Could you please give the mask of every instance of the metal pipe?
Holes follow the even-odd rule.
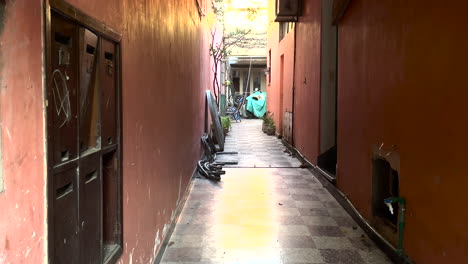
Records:
[[[400,214],[400,218],[398,232],[398,237],[397,254],[401,256],[403,255],[403,239],[405,224],[405,220],[406,202],[404,198],[400,197],[389,197],[391,198],[387,198],[383,201],[386,203],[390,210],[393,215],[393,210],[392,203],[398,203],[400,208],[401,208]]]

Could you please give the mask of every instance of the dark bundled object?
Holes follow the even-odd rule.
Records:
[[[219,145],[219,150],[222,151],[224,150],[224,142],[225,140],[222,125],[221,127],[221,122],[219,114],[217,110],[218,106],[212,95],[210,90],[206,90],[206,97],[212,121],[212,123],[214,127],[214,135],[216,138]]]
[[[218,152],[216,147],[211,136],[205,133],[201,138],[202,144],[205,154],[203,159],[198,162],[198,172],[206,178],[211,180],[220,181],[221,177],[226,172],[221,169],[225,165],[234,165],[238,162],[232,162],[228,161],[224,162],[216,162],[216,155],[229,154],[237,154],[237,152]]]

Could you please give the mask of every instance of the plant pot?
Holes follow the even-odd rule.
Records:
[[[262,131],[266,134],[270,136],[274,135],[275,133],[275,127],[273,126],[271,126],[264,124],[262,126]]]
[[[267,126],[264,122],[262,125],[262,130],[265,134],[267,130]]]

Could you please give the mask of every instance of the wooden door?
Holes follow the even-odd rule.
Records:
[[[87,29],[88,25],[102,25],[63,1],[51,1],[50,20],[46,23],[47,71],[46,102],[47,114],[48,191],[49,263],[102,263],[115,260],[122,254],[122,203],[120,93],[119,48],[115,32],[106,27]]]
[[[53,227],[53,240],[54,254],[53,259],[55,263],[79,263],[79,259],[75,257],[79,249],[79,242],[78,181],[78,130],[77,109],[78,87],[78,56],[77,52],[78,40],[78,29],[75,24],[59,16],[53,16],[51,26],[51,62],[51,68],[50,77],[47,89],[47,97],[49,160],[49,170],[53,178],[50,190],[52,199],[53,216],[51,220]]]

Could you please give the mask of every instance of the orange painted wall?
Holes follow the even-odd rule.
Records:
[[[279,23],[274,22],[275,16],[274,5],[274,1],[270,0],[268,6],[268,21],[267,44],[267,55],[269,50],[271,50],[271,72],[271,84],[267,86],[267,108],[273,115],[276,126],[276,132],[281,135],[282,133],[282,123],[283,115],[285,111],[289,112],[293,110],[293,87],[294,65],[294,30],[290,31],[280,42],[279,37]],[[280,59],[282,55],[284,59],[283,78],[283,100],[282,109],[280,109]]]
[[[449,3],[433,0],[422,1],[386,0],[379,1],[365,0],[353,0],[339,27],[338,166],[338,186],[367,218],[371,218],[371,158],[373,146],[383,143],[387,146],[395,145],[401,157],[400,176],[401,195],[407,199],[407,219],[405,232],[404,251],[417,263],[468,263],[468,213],[465,194],[468,183],[466,157],[468,124],[466,70],[468,38],[466,34],[466,12],[468,5],[465,1],[453,1]]]
[[[294,76],[295,80],[294,109],[294,147],[310,162],[316,164],[319,153],[320,97],[320,65],[321,13],[321,0],[312,0],[310,1],[303,1],[302,15],[296,25],[296,50],[295,71]]]
[[[0,263],[42,263],[45,259],[45,218],[44,131],[42,76],[42,29],[41,25],[42,9],[41,1],[16,0],[6,2],[4,19],[0,24],[0,113],[1,123],[1,153],[2,159],[1,168],[3,176],[4,191],[0,193]]]

